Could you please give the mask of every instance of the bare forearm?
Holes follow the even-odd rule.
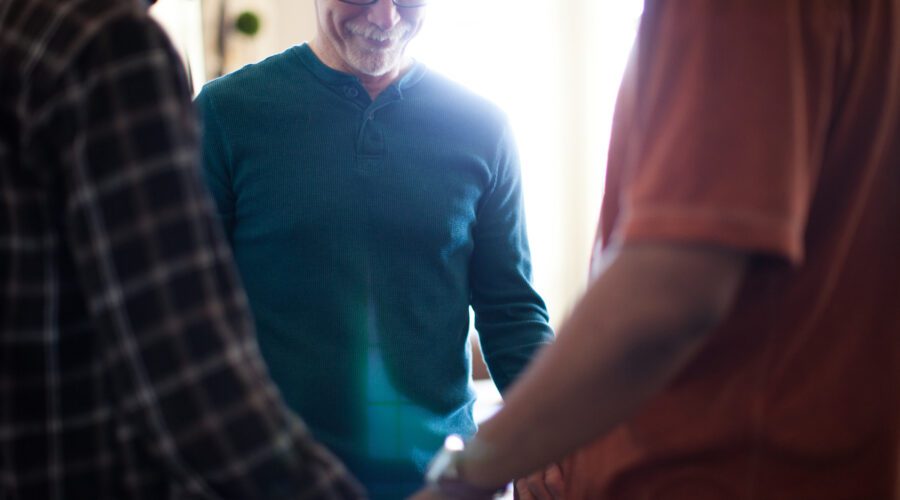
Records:
[[[466,469],[467,477],[476,483],[491,484],[522,476],[564,456],[568,452],[602,434],[628,415],[642,402],[664,384],[693,350],[691,344],[657,346],[650,342],[640,346],[617,346],[613,339],[588,338],[590,332],[579,331],[563,338],[536,363],[533,372],[508,395],[505,409],[482,427],[478,437],[498,451],[487,464],[478,464]],[[604,356],[590,356],[590,351],[600,351]]]
[[[607,431],[620,422],[669,381],[703,344],[705,332],[724,314],[739,281],[740,272],[727,278],[721,290],[715,290],[716,299],[684,293],[681,281],[692,274],[689,269],[676,270],[675,274],[666,274],[673,263],[656,257],[652,248],[648,253],[640,251],[616,259],[588,291],[560,332],[558,341],[544,352],[507,396],[505,408],[483,426],[478,435],[486,450],[465,463],[465,477],[473,483],[485,485],[499,484],[513,477],[519,477],[563,456]],[[724,267],[731,269],[731,264],[726,257]]]

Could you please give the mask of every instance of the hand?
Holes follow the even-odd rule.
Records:
[[[515,482],[515,498],[519,500],[563,500],[565,497],[565,484],[561,467],[557,464],[552,464],[545,469],[532,474]]]
[[[432,486],[427,486],[417,492],[411,497],[407,500],[452,500],[440,493],[438,489]]]

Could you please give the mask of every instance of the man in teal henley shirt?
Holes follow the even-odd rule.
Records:
[[[473,307],[484,356],[496,385],[502,392],[552,335],[544,303],[532,286],[517,153],[508,122],[495,106],[404,56],[405,45],[418,31],[425,13],[420,0],[377,0],[370,5],[355,5],[337,0],[316,0],[318,31],[315,39],[207,84],[197,99],[204,123],[204,171],[236,258],[258,326],[259,343],[272,375],[290,406],[305,418],[314,435],[340,456],[376,498],[401,498],[415,490],[430,457],[450,432],[469,436],[475,432],[468,346],[469,306]]]

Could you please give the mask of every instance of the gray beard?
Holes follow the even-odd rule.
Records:
[[[376,52],[371,52],[352,50],[348,54],[350,61],[356,70],[364,74],[371,76],[380,76],[389,72],[400,64],[402,57],[402,52],[398,54],[393,51],[387,54]]]

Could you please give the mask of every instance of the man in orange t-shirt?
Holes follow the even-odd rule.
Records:
[[[900,499],[900,142],[900,0],[832,1],[788,0],[647,0],[634,52],[617,104],[600,233],[603,248],[595,278],[552,345],[506,395],[505,408],[487,422],[463,451],[451,454],[452,474],[435,474],[436,482],[420,498],[485,498],[490,488],[578,450],[565,464],[566,492],[547,491],[540,480],[529,483],[536,498],[694,499]]]

